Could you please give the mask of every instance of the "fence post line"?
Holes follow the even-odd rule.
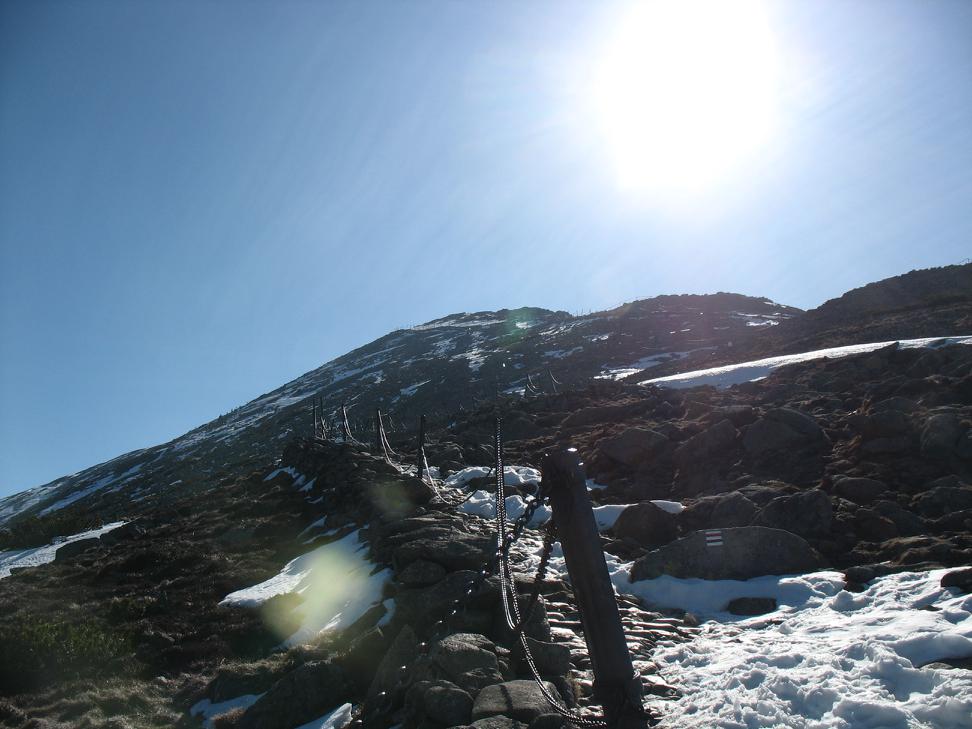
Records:
[[[640,679],[634,670],[627,644],[613,587],[606,564],[583,469],[576,450],[571,449],[545,454],[541,465],[543,490],[549,496],[555,524],[579,611],[594,674],[594,697],[603,707],[610,726],[619,729],[643,729],[647,727],[647,717],[643,709]]]

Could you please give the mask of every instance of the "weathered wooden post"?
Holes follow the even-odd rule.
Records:
[[[418,440],[417,471],[418,477],[424,481],[426,476],[427,464],[424,447],[425,443],[426,417],[424,414],[420,416],[420,422]]]
[[[342,404],[341,408],[342,412],[342,431],[343,441],[346,443],[354,443],[355,440],[351,432],[346,405]]]
[[[582,466],[575,448],[544,455],[542,463],[542,483],[551,503],[553,518],[561,543],[567,568],[579,611],[594,674],[594,697],[603,706],[609,725],[621,729],[642,729],[648,726],[648,718],[643,709],[640,680],[634,670],[624,633],[614,591],[607,568]]]

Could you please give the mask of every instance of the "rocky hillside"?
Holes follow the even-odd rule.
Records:
[[[535,489],[542,453],[576,446],[584,461],[605,552],[651,718],[669,725],[712,726],[727,706],[750,716],[752,726],[779,726],[783,715],[849,727],[842,717],[900,716],[902,725],[949,727],[972,712],[969,666],[972,626],[960,597],[972,584],[972,479],[972,346],[964,344],[883,349],[779,367],[763,379],[727,387],[659,388],[624,381],[631,372],[663,372],[674,361],[708,363],[732,351],[759,351],[767,336],[810,315],[763,300],[722,294],[651,299],[585,318],[535,309],[461,315],[390,334],[166,445],[141,451],[0,503],[7,521],[0,553],[0,727],[32,728],[101,727],[339,727],[358,715],[365,727],[538,729],[563,725],[539,693],[523,654],[501,616],[498,579],[480,573],[494,549],[489,466],[494,418],[503,418],[512,517]],[[894,575],[935,574],[934,586],[873,619],[876,627],[899,615],[928,631],[921,650],[899,646],[893,634],[827,665],[828,681],[870,701],[868,710],[848,706],[837,692],[812,693],[820,675],[795,669],[813,657],[768,658],[762,674],[787,669],[776,681],[747,680],[714,694],[690,693],[692,669],[711,648],[692,654],[730,615],[764,615],[763,636],[780,627],[792,643],[801,630],[792,577],[766,586],[766,576],[809,573],[807,594],[832,596],[822,613],[855,610],[858,622]],[[560,548],[556,544],[525,633],[550,694],[573,712],[595,712],[591,668]],[[416,461],[414,429],[389,433],[396,455],[390,464],[363,446],[311,439],[309,401],[320,396],[329,411],[344,403],[361,410],[359,437],[370,440],[363,421],[378,406],[400,423],[430,412],[428,459],[441,478],[433,487],[399,467]],[[541,510],[512,551],[523,608],[531,602],[548,511]],[[698,601],[686,603],[696,579],[736,581]],[[879,672],[889,689],[868,684]],[[906,707],[887,692],[909,696]]]

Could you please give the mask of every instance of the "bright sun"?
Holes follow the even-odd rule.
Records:
[[[610,43],[595,77],[595,103],[601,131],[610,147],[620,187],[637,192],[694,192],[724,180],[746,158],[770,139],[775,125],[777,98],[777,59],[772,34],[762,6],[754,0],[665,0],[634,5]]]

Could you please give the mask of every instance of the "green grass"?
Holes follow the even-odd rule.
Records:
[[[95,621],[83,619],[76,622],[32,616],[25,616],[0,627],[0,695],[34,689],[60,679],[101,674],[114,659],[131,654],[134,645],[127,634],[112,630]]]

